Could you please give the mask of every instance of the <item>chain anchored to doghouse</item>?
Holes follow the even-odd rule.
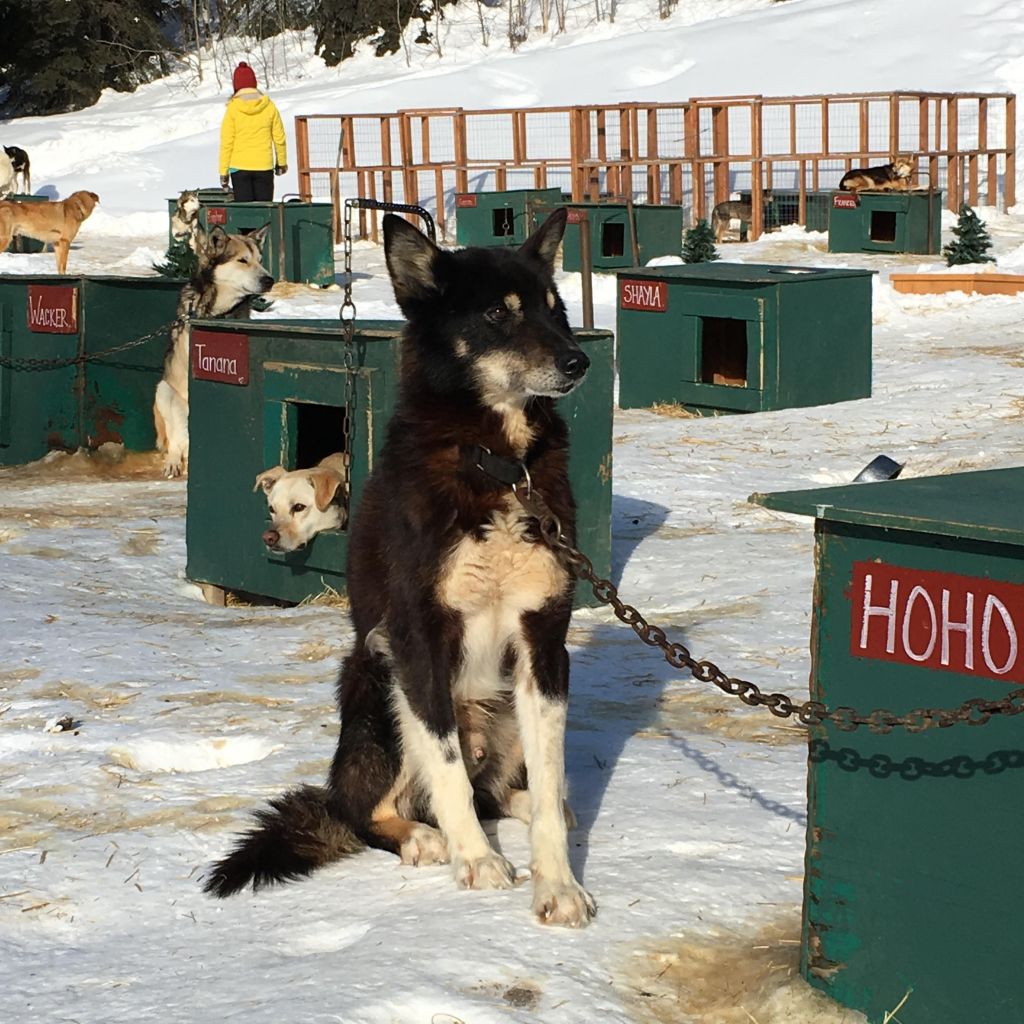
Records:
[[[520,483],[512,484],[512,490],[525,512],[537,520],[540,538],[577,578],[590,584],[597,600],[611,607],[617,618],[632,629],[644,644],[661,649],[668,663],[679,670],[688,669],[698,681],[711,683],[751,707],[765,707],[778,718],[796,717],[801,724],[809,726],[830,722],[843,732],[852,732],[865,725],[873,733],[886,734],[898,727],[912,733],[922,732],[934,726],[945,728],[956,724],[983,725],[994,716],[1012,716],[1024,713],[1024,688],[1015,689],[999,700],[970,699],[953,708],[916,708],[904,715],[896,715],[886,709],[876,709],[865,715],[848,706],[829,708],[821,702],[812,700],[798,702],[782,692],[764,693],[755,683],[729,676],[711,661],[694,659],[685,645],[669,639],[662,628],[648,622],[636,608],[623,602],[611,581],[597,576],[588,557],[565,540],[559,520],[532,485],[523,466]]]
[[[375,200],[370,198],[353,197],[345,199],[345,207],[343,228],[344,294],[339,314],[344,334],[344,388],[345,414],[342,426],[342,457],[346,479],[351,479],[352,443],[352,428],[355,406],[355,375],[357,368],[354,340],[355,332],[356,308],[353,297],[352,209],[368,209],[380,211],[415,214],[424,220],[427,235],[433,242],[436,236],[433,219],[428,211],[417,205]],[[349,491],[345,502],[351,500]]]
[[[118,353],[139,347],[159,337],[166,337],[171,327],[180,321],[180,319],[168,322],[155,330],[140,337],[102,351],[85,353],[73,356],[53,359],[26,358],[15,358],[0,356],[0,367],[29,372],[61,368],[98,361]]]

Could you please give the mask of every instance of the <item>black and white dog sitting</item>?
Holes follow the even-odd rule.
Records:
[[[14,146],[4,146],[3,148],[12,165],[13,177],[9,191],[17,191],[22,194],[31,194],[31,185],[30,162],[28,154],[24,149]],[[17,186],[20,177],[20,187]]]

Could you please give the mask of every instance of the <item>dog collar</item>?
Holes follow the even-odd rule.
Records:
[[[513,488],[525,483],[528,491],[531,485],[530,476],[525,464],[522,460],[493,453],[490,449],[482,445],[477,444],[466,447],[468,461],[487,476],[500,483]]]

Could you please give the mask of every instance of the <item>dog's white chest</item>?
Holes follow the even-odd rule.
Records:
[[[549,600],[563,591],[568,583],[566,574],[551,551],[543,544],[528,540],[526,522],[518,510],[507,510],[494,516],[481,540],[468,536],[460,541],[448,556],[439,584],[439,595],[444,604],[466,616],[507,612],[517,615],[522,612],[539,610]]]
[[[531,542],[526,535],[526,524],[517,508],[496,514],[482,539],[466,536],[453,548],[446,561],[438,586],[438,596],[446,606],[461,614],[463,662],[453,688],[456,697],[476,701],[493,699],[509,685],[501,676],[501,660],[507,649],[520,650],[521,613],[540,610],[551,598],[564,592],[568,584],[568,576],[550,550],[541,543]]]

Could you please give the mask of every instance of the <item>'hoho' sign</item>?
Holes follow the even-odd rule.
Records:
[[[667,283],[662,281],[620,279],[619,284],[620,288],[619,303],[621,309],[661,312],[667,311]]]
[[[28,287],[28,300],[27,317],[29,330],[36,333],[72,334],[78,331],[77,315],[78,293],[77,287],[60,285],[30,285]]]
[[[191,333],[191,370],[193,379],[212,381],[242,386],[249,385],[249,338],[246,334],[223,333],[194,328]]]
[[[476,194],[460,194],[456,196],[456,208],[475,208],[477,205],[478,198]]]
[[[856,656],[916,665],[924,668],[992,678],[1015,684],[1024,683],[1024,585],[938,572],[909,569],[876,562],[858,562],[854,564],[851,591],[851,653]]]

